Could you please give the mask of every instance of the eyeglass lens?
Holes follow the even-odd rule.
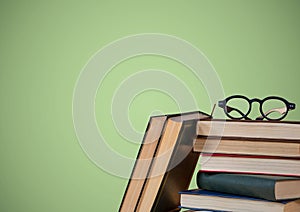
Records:
[[[246,99],[242,98],[232,98],[226,102],[226,112],[231,116],[234,118],[239,119],[243,118],[248,112],[250,108],[250,104],[249,103]]]
[[[287,111],[286,103],[278,99],[269,99],[265,101],[264,101],[261,108],[264,115],[270,119],[274,120],[279,119],[284,116]]]

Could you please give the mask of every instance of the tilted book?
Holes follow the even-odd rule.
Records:
[[[163,116],[157,116],[151,117],[148,123],[141,146],[139,150],[135,164],[130,178],[128,183],[120,206],[119,211],[123,212],[127,212],[134,211],[136,206],[138,202],[146,180],[152,160],[155,155],[155,151],[160,140],[167,118],[164,114]]]
[[[180,203],[180,197],[178,193],[180,191],[188,188],[199,157],[199,153],[193,152],[193,141],[196,136],[196,125],[198,121],[210,117],[202,112],[197,112],[175,117],[170,117],[167,121],[165,129],[158,147],[150,169],[149,176],[146,180],[145,186],[136,209],[136,211],[171,211],[177,210]]]
[[[186,155],[184,156],[188,156],[192,149],[192,141],[196,135],[196,122],[201,118],[206,118],[210,116],[200,112],[190,112],[192,113],[176,114],[153,117],[150,120],[145,134],[130,178],[120,206],[119,211],[124,212],[142,211],[141,207],[147,207],[149,212],[153,208],[166,207],[176,209],[179,203],[179,198],[178,191],[185,189],[187,189],[185,184],[189,179],[184,180],[184,186],[180,186],[176,189],[174,194],[170,195],[171,199],[162,205],[160,199],[165,197],[162,195],[156,198],[156,195],[161,194],[167,189],[168,191],[170,182],[166,183],[166,178],[156,185],[158,191],[156,193],[152,205],[144,205],[145,200],[149,199],[147,184],[149,180],[159,175],[163,175],[166,170],[157,170],[157,165],[163,163],[170,166],[168,170],[181,170],[176,166],[180,164],[185,160],[178,155],[179,154],[173,152],[174,145],[181,146],[177,141],[179,135],[170,135],[176,131],[171,123],[179,123],[181,126],[184,121],[193,120],[193,127],[190,125],[184,124],[184,128],[180,131],[180,135],[186,138],[189,142],[189,146],[188,151],[183,151]],[[173,164],[169,164],[171,158],[168,158],[169,154],[173,156]],[[186,160],[190,160],[195,156],[191,156]],[[192,169],[194,171],[193,163],[191,163]],[[198,160],[199,153],[194,155],[196,155]],[[152,167],[155,164],[156,169]],[[176,196],[174,204],[174,195]],[[175,203],[177,206],[173,207]],[[170,199],[168,197],[164,199]]]

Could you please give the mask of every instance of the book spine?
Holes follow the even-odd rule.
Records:
[[[203,189],[217,192],[221,192],[230,194],[246,196],[264,199],[267,200],[276,201],[275,192],[275,185],[276,181],[271,179],[263,178],[257,178],[250,175],[229,174],[223,173],[207,173],[199,171],[197,175],[197,184],[200,189]]]

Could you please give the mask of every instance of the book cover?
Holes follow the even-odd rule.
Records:
[[[238,138],[224,138],[201,136],[197,136],[199,137],[195,140],[194,151],[206,153],[236,154],[255,155],[264,155],[284,157],[300,157],[300,140],[294,140],[292,141],[280,139],[260,139]]]
[[[202,208],[197,208],[185,207],[179,206],[180,209],[187,209],[188,212],[196,211],[209,212],[227,212],[229,211],[217,210],[210,210]]]
[[[184,116],[169,118],[156,154],[156,157],[153,161],[149,175],[150,177],[146,180],[145,187],[145,192],[142,193],[140,200],[136,208],[137,211],[162,211],[179,210],[178,207],[180,199],[178,192],[188,188],[191,179],[199,157],[199,153],[193,152],[193,141],[196,136],[196,125],[198,120],[210,117],[206,114],[197,112],[199,113],[189,114]]]
[[[193,195],[202,196],[219,197],[231,199],[244,200],[250,200],[264,202],[271,202],[283,204],[286,204],[293,201],[295,200],[291,200],[275,201],[277,202],[262,199],[258,198],[250,197],[241,195],[237,195],[225,193],[219,192],[211,191],[200,189],[193,189],[191,190],[187,190],[179,192],[181,194]]]
[[[158,116],[150,117],[139,151],[137,155],[137,160],[136,158],[135,164],[122,199],[119,209],[120,212],[127,212],[134,211],[137,204],[139,200],[141,193],[143,190],[145,181],[148,176],[148,174],[152,160],[155,155],[155,152],[160,141],[163,130],[168,116],[162,115],[164,116]]]
[[[219,173],[206,173],[199,171],[197,175],[197,184],[199,188],[207,190],[239,195],[249,196],[273,201],[279,200],[300,198],[300,178],[280,176],[260,175],[237,174]]]
[[[222,211],[231,211],[236,212],[245,211],[254,212],[261,211],[284,212],[293,212],[300,211],[300,199],[295,200],[283,201],[277,201],[277,202],[244,196],[234,195],[223,193],[197,189],[180,192],[181,198],[181,207],[199,209],[213,210]]]
[[[203,136],[226,137],[246,138],[265,139],[273,139],[296,140],[300,140],[300,122],[285,122],[283,121],[279,122],[263,121],[249,120],[251,121],[245,120],[238,120],[240,121],[232,120],[206,120],[208,121],[199,122],[197,126],[197,135]]]
[[[241,173],[255,174],[278,175],[291,176],[300,177],[300,158],[292,158],[269,156],[242,155],[230,154],[201,154],[200,160],[201,164],[201,171],[210,172],[218,172]]]
[[[128,212],[139,211],[138,207],[141,201],[142,197],[144,198],[146,191],[146,182],[153,174],[149,173],[154,162],[158,155],[159,147],[164,146],[169,143],[161,143],[167,127],[167,123],[169,120],[176,119],[181,123],[183,119],[193,119],[206,118],[210,116],[200,112],[189,112],[187,113],[166,115],[160,116],[151,117],[146,130],[142,143],[140,147],[134,167],[130,178],[123,196],[123,198],[118,211],[124,212]],[[159,206],[159,197],[154,203]],[[179,196],[178,193],[179,190],[175,192],[175,196]],[[193,135],[195,136],[195,130],[196,128],[194,123],[194,131]],[[164,161],[164,163],[168,164],[168,161]],[[181,187],[180,191],[186,187]]]

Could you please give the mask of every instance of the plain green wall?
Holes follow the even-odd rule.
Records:
[[[25,212],[82,211],[117,211],[127,180],[106,173],[93,164],[82,151],[76,137],[72,120],[72,102],[73,90],[81,70],[92,55],[106,44],[122,37],[138,33],[152,32],[173,35],[186,40],[201,50],[209,59],[221,78],[226,95],[241,93],[253,97],[264,97],[270,95],[283,96],[299,105],[300,101],[299,89],[300,51],[300,2],[295,0],[281,1],[276,0],[234,1],[206,0],[176,1],[38,1],[0,1],[0,96],[1,100],[0,143],[0,211]],[[159,93],[149,92],[136,98],[128,113],[136,129],[143,131],[146,125],[149,113],[157,107],[167,113],[178,112],[173,102]],[[185,69],[173,61],[152,57],[131,59],[122,69],[138,70],[142,68],[157,68],[174,71],[179,77]],[[110,117],[104,110],[96,109],[100,127],[106,127],[113,141],[110,146],[126,155],[135,157],[138,145],[126,144],[111,128],[111,123],[103,124],[101,117]],[[191,89],[199,98],[200,111],[210,112],[211,107],[208,103],[206,93],[201,87],[191,84]],[[121,72],[122,65],[113,71],[109,82],[126,76],[129,72]],[[118,84],[111,84],[107,88],[107,94],[95,100],[98,109],[101,105],[100,98],[110,99],[109,94]],[[288,120],[300,120],[300,108],[288,114]],[[186,80],[194,81],[188,75]]]

